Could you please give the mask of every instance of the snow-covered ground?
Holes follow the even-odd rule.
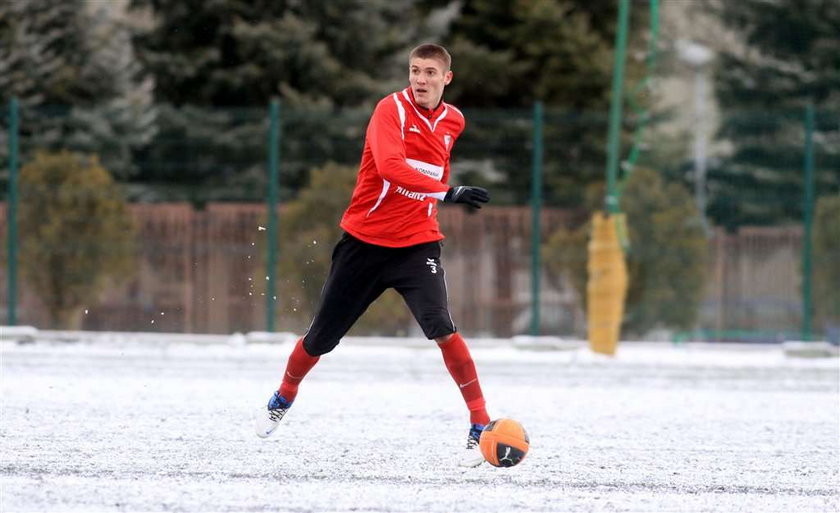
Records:
[[[837,359],[797,359],[786,357],[778,346],[718,346],[623,343],[614,359],[592,354],[586,349],[532,352],[501,343],[475,343],[473,350],[492,417],[510,416],[522,422],[531,437],[531,452],[519,467],[459,469],[453,455],[466,439],[467,419],[461,396],[445,370],[438,349],[421,341],[347,341],[322,359],[302,385],[298,400],[273,438],[261,440],[252,433],[252,415],[276,387],[292,344],[227,344],[150,343],[101,338],[91,343],[2,343],[2,424],[0,428],[0,511],[416,511],[420,512],[629,511],[840,511],[840,371]]]

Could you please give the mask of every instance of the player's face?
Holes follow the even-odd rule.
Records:
[[[450,83],[452,79],[452,70],[445,70],[445,64],[436,59],[415,58],[410,60],[409,79],[410,84],[414,97],[418,104],[426,108],[434,108],[440,103],[443,93],[444,87]]]

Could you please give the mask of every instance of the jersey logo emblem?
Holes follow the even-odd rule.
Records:
[[[448,133],[444,135],[444,141],[445,147],[448,151],[452,138],[451,135]]]
[[[409,129],[409,132],[414,132],[420,134],[421,132],[418,127],[414,124],[413,123]]]

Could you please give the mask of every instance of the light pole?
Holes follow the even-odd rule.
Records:
[[[706,172],[707,166],[706,121],[706,106],[707,66],[713,58],[713,52],[703,45],[687,40],[677,40],[676,47],[679,58],[693,69],[694,73],[694,146],[693,150],[694,170],[695,200],[704,228],[708,233],[708,228],[706,220]]]

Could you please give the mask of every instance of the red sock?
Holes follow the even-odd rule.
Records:
[[[470,413],[470,423],[488,425],[490,418],[486,410],[485,403],[473,360],[464,339],[458,333],[454,333],[446,343],[439,344],[445,364],[450,374],[458,385]]]
[[[303,346],[303,337],[298,341],[289,357],[285,373],[279,391],[281,396],[290,402],[294,401],[298,391],[298,386],[305,376],[318,361],[321,357],[315,357],[308,354]]]

